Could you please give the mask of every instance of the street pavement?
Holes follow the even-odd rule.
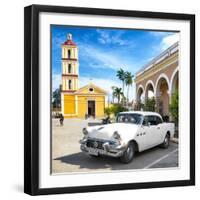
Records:
[[[155,147],[140,153],[136,154],[134,159],[131,163],[127,164],[120,163],[120,159],[103,156],[96,158],[92,157],[85,153],[80,151],[80,146],[79,141],[83,136],[82,132],[82,128],[87,126],[87,124],[94,121],[93,119],[84,120],[80,119],[64,119],[64,125],[62,126],[59,125],[59,119],[53,119],[52,122],[52,173],[57,173],[80,172],[107,172],[113,170],[123,170],[140,169],[161,168],[178,167],[178,143],[171,142],[168,149],[163,149],[159,147]],[[98,122],[98,120],[95,121]]]

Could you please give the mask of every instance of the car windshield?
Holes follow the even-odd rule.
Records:
[[[119,113],[116,119],[116,123],[127,123],[140,124],[142,123],[142,119],[143,119],[142,115],[138,114],[133,114],[121,113],[120,115]]]

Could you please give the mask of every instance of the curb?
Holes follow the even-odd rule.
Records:
[[[178,138],[172,138],[170,141],[177,144],[179,143],[178,140]]]

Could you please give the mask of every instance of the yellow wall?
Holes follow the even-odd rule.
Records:
[[[104,115],[105,99],[105,97],[103,96],[93,96],[95,97],[87,96],[78,96],[78,117],[83,118],[85,117],[85,113],[86,115],[88,111],[88,106],[87,101],[90,100],[94,100],[95,102],[96,111],[95,112],[97,118],[99,117],[103,117]]]
[[[96,117],[104,117],[104,113],[105,103],[105,97],[103,96],[98,96],[100,97],[96,97],[96,102],[97,100],[96,105]]]
[[[96,118],[99,118],[104,117],[105,100],[105,96],[93,96],[91,95],[77,96],[77,114],[76,116],[75,99],[75,95],[65,94],[64,95],[64,116],[65,118],[72,117],[85,118],[85,114],[87,114],[88,110],[88,100],[94,100],[95,102],[95,110]]]
[[[78,117],[80,118],[84,118],[86,113],[87,113],[87,100],[86,96],[79,96],[77,97],[78,103]]]
[[[75,114],[75,96],[73,95],[66,95],[65,93],[64,98],[64,115],[67,114]]]

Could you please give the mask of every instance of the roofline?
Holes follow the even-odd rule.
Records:
[[[74,47],[78,48],[79,47],[75,44],[76,45],[72,45],[70,44],[71,45],[62,43],[61,46],[61,47],[66,46]]]
[[[154,64],[156,64],[161,61],[163,60],[169,56],[177,51],[178,51],[179,42],[177,42],[175,43],[165,50],[160,54],[153,59],[142,67],[142,68],[135,73],[135,77],[139,76],[140,75],[146,71],[150,69],[156,65]]]
[[[119,113],[125,113],[123,114],[129,113],[133,113],[140,114],[145,116],[146,115],[154,114],[155,115],[160,116],[160,114],[156,112],[146,111],[126,111],[122,112]]]
[[[89,86],[91,86],[95,87],[101,91],[103,92],[101,93],[105,93],[103,94],[107,95],[107,92],[103,89],[102,89],[94,84],[92,83],[90,83],[78,89],[75,93],[75,94],[79,94],[81,91]]]

